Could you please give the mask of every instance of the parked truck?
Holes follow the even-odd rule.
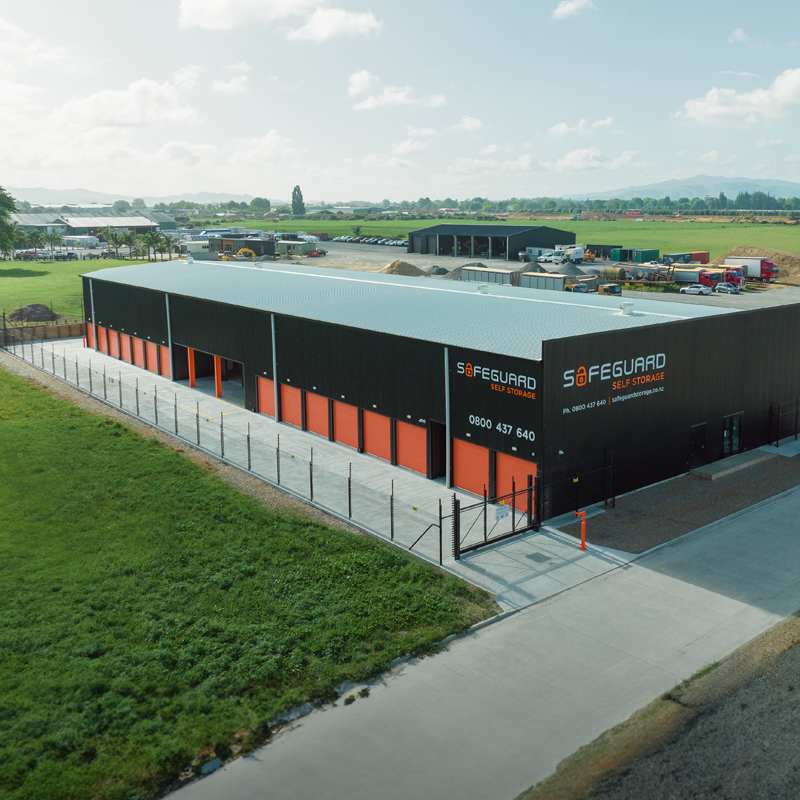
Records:
[[[707,267],[703,267],[706,271],[720,273],[720,281],[729,283],[743,289],[745,286],[745,281],[744,268],[740,266],[734,266],[725,265],[717,267],[713,266]]]
[[[576,277],[561,274],[545,273],[524,273],[519,275],[521,287],[539,289],[561,291],[570,290],[577,285],[587,285]]]
[[[673,268],[673,280],[675,283],[690,284],[699,284],[713,288],[721,282],[723,273],[720,271],[712,271],[706,268],[699,267]]]
[[[759,257],[725,257],[725,266],[742,266],[745,279],[762,282],[767,282],[772,283],[777,281],[779,276],[779,271],[777,266],[773,262],[768,259]]]

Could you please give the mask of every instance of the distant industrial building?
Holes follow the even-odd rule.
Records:
[[[447,223],[413,231],[409,235],[408,253],[412,253],[473,258],[516,260],[519,252],[531,247],[554,249],[557,244],[574,244],[576,240],[574,233],[544,226],[524,226],[457,224]]]
[[[98,230],[109,227],[127,231],[131,230],[138,234],[162,231],[176,230],[177,226],[173,218],[163,212],[145,211],[129,212],[125,214],[119,214],[109,211],[98,210],[91,213],[81,214],[73,212],[54,213],[50,212],[36,213],[13,213],[10,218],[21,229],[27,231],[39,230],[45,233],[57,233],[76,236],[96,235]]]

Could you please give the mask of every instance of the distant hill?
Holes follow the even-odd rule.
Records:
[[[778,197],[800,197],[800,184],[774,179],[729,178],[699,175],[681,180],[674,179],[652,184],[631,187],[598,193],[578,194],[571,195],[572,199],[596,199],[605,200],[614,198],[622,200],[629,200],[635,197],[649,197],[658,199],[667,196],[674,200],[680,197],[694,198],[708,196],[718,196],[721,191],[730,199],[734,199],[739,192],[749,192],[760,191]]]
[[[113,194],[80,188],[72,189],[60,189],[5,187],[9,194],[17,200],[46,205],[54,205],[92,203],[111,203],[120,199],[130,201],[134,200],[134,195],[122,194]],[[249,194],[235,194],[207,192],[176,194],[161,197],[143,196],[144,201],[150,206],[160,202],[169,203],[185,200],[201,203],[220,203],[232,200],[239,202],[250,202],[254,196]],[[269,199],[274,204],[280,204],[286,201]]]

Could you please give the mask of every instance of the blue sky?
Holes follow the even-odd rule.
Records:
[[[90,189],[148,195],[215,190],[287,199],[297,182],[310,200],[395,199],[572,195],[699,174],[800,179],[800,29],[797,3],[756,4],[742,0],[655,3],[626,0],[536,0],[492,3],[361,0],[139,0],[135,4],[77,0],[40,0],[35,4],[2,4],[0,21],[0,186]]]

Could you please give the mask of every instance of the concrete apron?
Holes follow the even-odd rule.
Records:
[[[154,424],[155,407],[154,388],[158,391],[159,429],[173,436],[176,403],[180,440],[195,445],[199,415],[200,447],[214,457],[221,457],[220,422],[223,418],[226,461],[247,470],[246,434],[250,426],[252,471],[274,485],[276,481],[276,447],[280,436],[282,488],[295,495],[295,486],[307,487],[309,458],[313,447],[315,492],[314,504],[347,520],[346,487],[351,463],[354,486],[353,501],[360,513],[350,522],[384,539],[389,539],[389,496],[394,484],[395,544],[406,551],[429,524],[438,523],[438,504],[441,499],[444,516],[451,514],[453,493],[467,506],[481,499],[460,490],[447,490],[443,479],[432,481],[409,470],[393,466],[380,459],[245,409],[243,386],[233,381],[223,382],[223,398],[215,398],[214,377],[198,378],[194,389],[185,381],[174,381],[83,346],[82,338],[43,343],[44,354],[34,342],[33,365],[64,380],[63,359],[66,359],[67,383],[76,384],[76,357],[81,388],[88,391],[91,359],[93,397],[103,400],[103,371],[105,367],[107,404],[119,409],[120,381],[123,389],[123,409],[147,424]],[[633,555],[589,544],[586,551],[580,551],[578,541],[545,524],[539,533],[529,532],[462,556],[459,562],[452,557],[451,520],[444,520],[442,540],[443,568],[492,593],[505,611],[523,608],[627,563]],[[432,528],[410,553],[438,564],[439,554],[438,528]],[[31,363],[30,345],[16,351]],[[135,388],[138,380],[139,410],[136,414]],[[587,516],[602,512],[592,506]],[[297,495],[308,500],[308,490]],[[54,374],[52,352],[57,356]]]

